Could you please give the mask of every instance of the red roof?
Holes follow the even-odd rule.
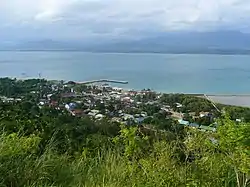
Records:
[[[58,102],[56,101],[51,101],[50,104],[52,106],[57,106],[58,104]]]
[[[76,109],[76,110],[71,111],[76,115],[84,114],[83,110],[80,109]]]

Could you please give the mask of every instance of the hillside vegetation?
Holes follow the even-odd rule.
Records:
[[[85,119],[79,120],[69,116],[63,116],[49,120],[43,119],[42,124],[25,118],[13,119],[9,116],[4,116],[1,112],[1,119],[5,118],[10,120],[1,120],[0,163],[0,186],[106,186],[201,186],[212,186],[216,187],[227,186],[239,186],[244,187],[249,186],[250,168],[250,131],[249,124],[235,124],[226,117],[219,121],[219,127],[217,133],[205,133],[192,129],[179,129],[179,132],[169,131],[152,132],[146,129],[131,126],[126,127],[104,121],[95,123]]]
[[[134,186],[143,187],[160,186],[179,187],[183,186],[198,187],[250,187],[250,146],[249,109],[237,107],[219,106],[224,107],[223,114],[217,114],[208,101],[203,99],[184,95],[163,95],[155,105],[149,105],[143,104],[154,101],[159,96],[155,93],[150,92],[136,99],[143,103],[134,108],[131,103],[126,105],[118,100],[110,100],[105,107],[99,100],[93,103],[101,111],[107,109],[115,112],[122,109],[129,114],[136,114],[142,111],[151,116],[141,123],[123,123],[115,121],[107,115],[100,119],[92,118],[88,115],[74,116],[64,108],[64,103],[72,102],[72,98],[62,98],[58,92],[65,92],[58,90],[53,99],[63,106],[54,106],[52,102],[41,106],[41,96],[44,101],[51,91],[51,85],[44,80],[33,80],[21,81],[6,79],[1,79],[0,85],[0,187],[72,187],[129,187]],[[203,111],[210,111],[214,116],[216,131],[204,131],[179,124],[166,113],[162,113],[160,105],[165,105],[169,104],[172,109],[178,113],[183,112],[185,118],[193,120],[190,113],[199,113]],[[176,102],[184,104],[181,108],[176,107]],[[96,89],[92,91],[100,91]]]

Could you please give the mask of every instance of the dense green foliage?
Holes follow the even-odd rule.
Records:
[[[224,106],[224,107],[226,111],[230,116],[231,119],[234,120],[238,119],[242,119],[247,122],[250,122],[250,108],[241,107],[231,106]]]
[[[200,112],[209,112],[213,113],[215,117],[220,117],[220,113],[211,105],[210,101],[206,100],[202,98],[196,97],[190,95],[180,94],[164,94],[162,98],[161,97],[161,102],[169,104],[175,111],[179,111],[183,113],[187,114],[190,112],[194,112],[198,114]],[[217,104],[218,108],[223,111],[223,110],[227,112],[232,120],[241,119],[246,122],[250,122],[250,108],[244,107],[234,106],[230,106],[219,104]],[[176,108],[176,103],[180,103],[184,106],[180,108]],[[207,120],[205,119],[200,119],[201,121],[196,121],[200,124],[205,123],[202,125],[206,125],[207,123],[202,122],[202,120]]]
[[[34,91],[39,91],[43,90],[44,92],[47,91],[46,86],[47,81],[43,79],[33,79],[23,80],[25,81],[14,79],[4,78],[0,78],[0,96],[12,97],[16,97],[25,95],[30,92],[36,90]]]
[[[200,113],[198,112],[207,111],[212,111],[216,110],[214,108],[209,101],[202,98],[192,96],[181,94],[165,94],[161,99],[161,101],[167,103],[177,111],[179,110],[180,111],[184,113],[193,112]],[[176,103],[180,103],[184,106],[180,108],[177,108]]]
[[[227,117],[223,117],[219,122],[220,126],[217,133],[203,133],[194,129],[183,129],[169,128],[165,131],[160,131],[134,126],[126,127],[106,120],[94,122],[86,118],[75,118],[65,113],[60,114],[51,108],[33,108],[27,103],[1,103],[0,118],[1,135],[0,152],[0,186],[130,186],[212,186],[216,187],[227,186],[238,186],[245,187],[249,185],[250,169],[250,154],[249,150],[250,142],[250,131],[249,124],[244,123],[236,124]],[[212,143],[211,138],[216,138],[217,142]]]

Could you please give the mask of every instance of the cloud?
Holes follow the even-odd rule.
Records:
[[[35,0],[9,0],[0,2],[0,27],[9,27],[22,28],[27,31],[27,35],[42,35],[48,37],[86,37],[100,35],[127,36],[136,34],[137,36],[153,32],[164,32],[180,30],[202,30],[231,29],[249,31],[250,21],[250,1],[248,0],[164,0]]]

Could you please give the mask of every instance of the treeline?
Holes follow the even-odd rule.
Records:
[[[233,106],[223,106],[225,111],[228,113],[232,120],[234,120],[238,119],[242,120],[246,122],[250,122],[250,108],[243,107]]]
[[[245,187],[249,186],[250,174],[250,154],[249,150],[250,142],[250,131],[249,124],[245,123],[236,124],[225,115],[218,121],[219,127],[217,133],[203,133],[194,129],[168,128],[164,131],[146,126],[125,126],[105,120],[95,122],[86,118],[75,118],[65,113],[49,108],[41,108],[34,106],[28,102],[23,103],[0,103],[0,186],[95,186],[196,186],[212,186],[216,187],[227,186],[234,186]]]
[[[161,98],[161,102],[164,103],[168,104],[176,111],[178,111],[187,114],[191,112],[195,112],[197,116],[200,112],[212,112],[214,117],[221,117],[221,113],[219,113],[209,101],[201,97],[197,97],[189,95],[183,94],[164,94]],[[222,112],[226,112],[229,116],[231,120],[234,120],[239,119],[245,122],[250,122],[250,108],[246,107],[232,106],[227,105],[217,104],[217,106]],[[176,104],[177,103],[183,104],[182,105],[182,107],[178,108]],[[208,120],[204,118],[205,119],[199,119],[202,124],[202,120]],[[185,117],[190,119],[190,115]]]
[[[6,78],[0,78],[0,96],[13,97],[18,97],[26,95],[32,91],[37,91],[46,90],[46,88],[47,80],[43,79],[32,79],[22,80]]]
[[[203,98],[192,96],[184,94],[163,94],[163,95],[161,98],[161,102],[168,104],[176,111],[183,112],[181,113],[197,112],[195,113],[204,112],[216,112],[215,108],[211,104],[209,101]],[[177,107],[176,103],[178,103],[182,104],[182,107]]]

